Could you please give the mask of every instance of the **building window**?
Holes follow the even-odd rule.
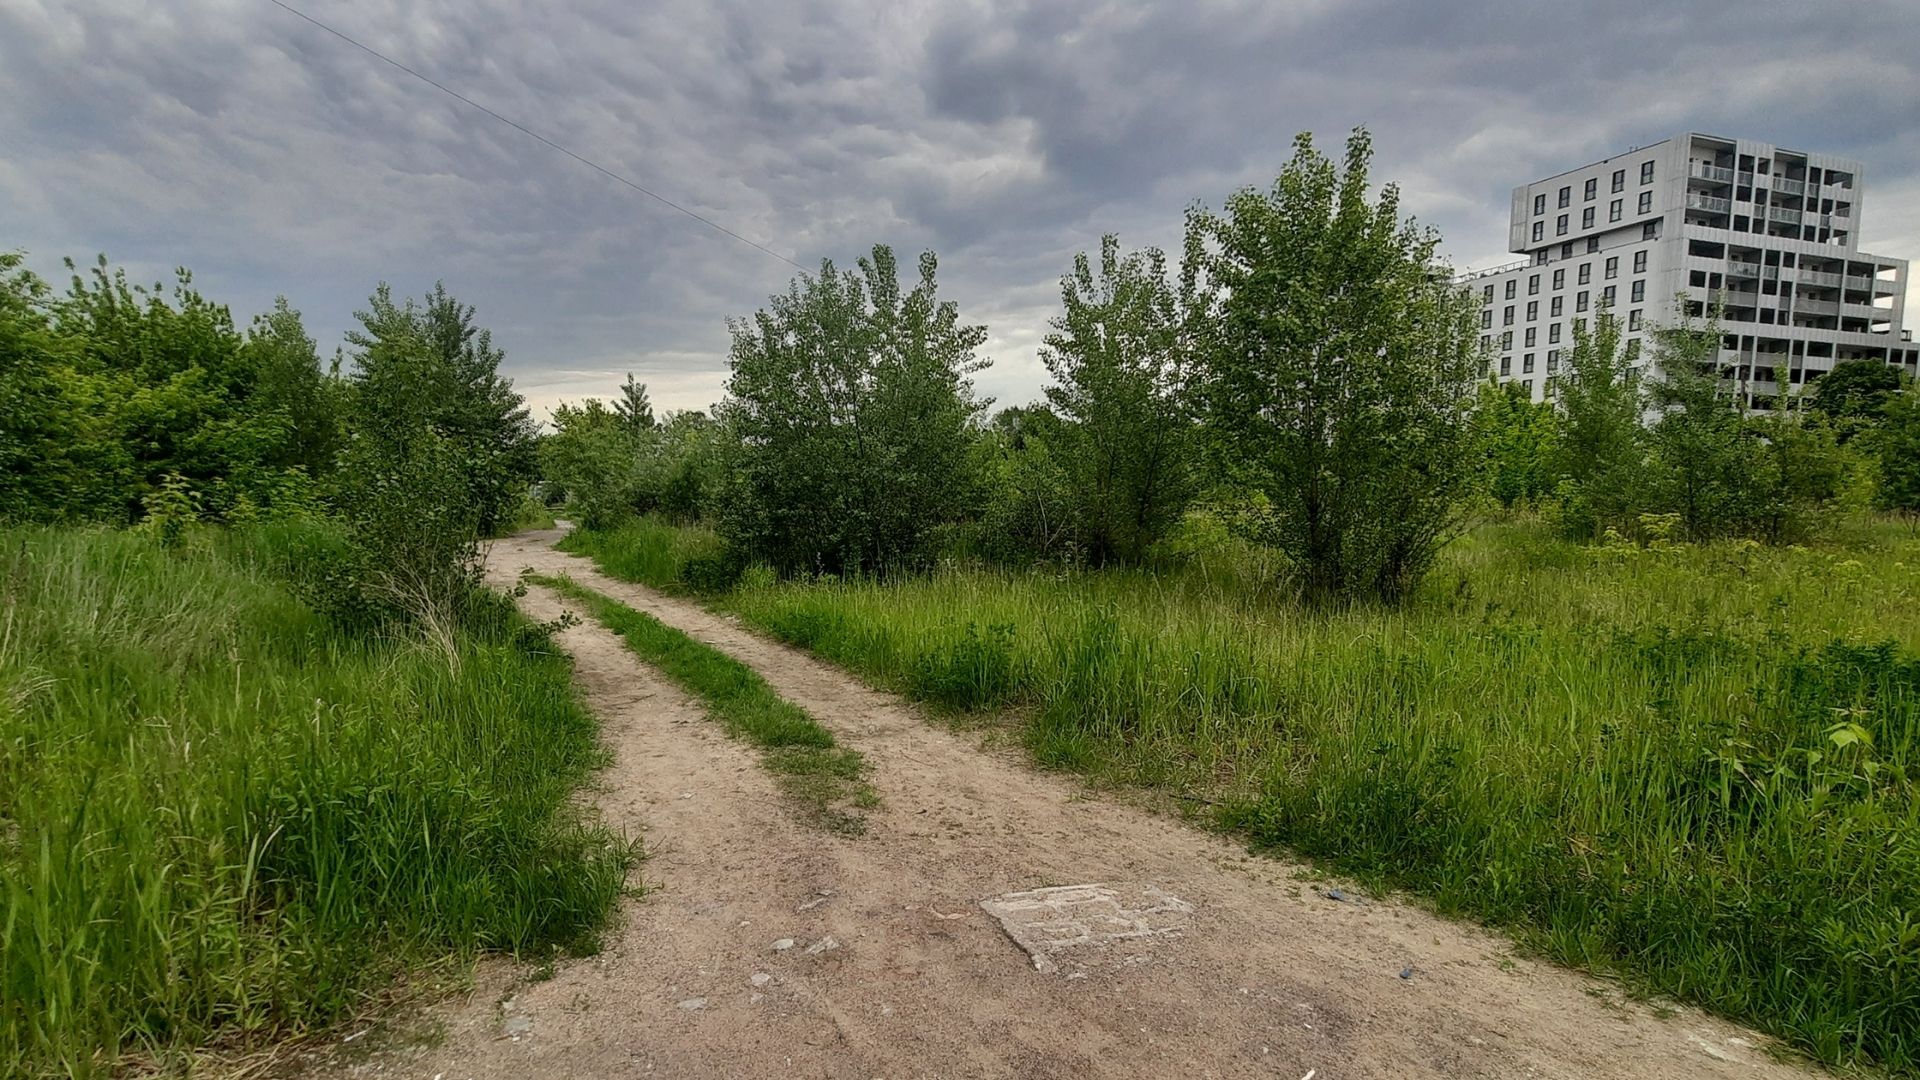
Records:
[[[1552,373],[1556,372],[1559,366],[1560,350],[1549,350],[1547,354],[1547,372]]]
[[[1543,238],[1544,222],[1537,220],[1532,223],[1531,238],[1534,242],[1540,242]]]
[[[1501,339],[1501,349],[1504,351],[1510,351],[1512,347],[1512,343],[1513,335],[1511,330],[1502,332]]]
[[[1659,233],[1659,220],[1645,222],[1643,225],[1643,232],[1642,236],[1643,240],[1653,240],[1658,239]]]
[[[1561,324],[1556,322],[1549,324],[1548,330],[1548,343],[1552,344],[1560,342],[1561,338]]]
[[[1563,314],[1564,297],[1557,295],[1551,298],[1550,305],[1550,316],[1557,317]]]
[[[1644,214],[1651,212],[1652,206],[1652,197],[1653,193],[1650,191],[1644,191],[1639,194],[1637,205],[1637,213]]]
[[[1626,174],[1625,169],[1617,170],[1612,174],[1611,187],[1611,192],[1618,193],[1624,190]]]
[[[1606,286],[1602,291],[1602,297],[1601,302],[1606,306],[1611,307],[1615,304],[1617,297],[1617,286]]]
[[[1526,320],[1530,322],[1538,320],[1539,301],[1528,301],[1526,309]]]
[[[1535,196],[1533,206],[1533,216],[1543,216],[1546,208],[1546,195],[1543,193]]]
[[[1535,346],[1537,342],[1537,327],[1527,327],[1524,332],[1524,336],[1525,346],[1530,348]]]
[[[1570,205],[1571,197],[1571,186],[1564,186],[1559,189],[1557,204],[1558,208],[1566,208]]]
[[[1506,377],[1511,375],[1511,371],[1512,359],[1510,355],[1503,355],[1500,359],[1500,376]]]
[[[1503,317],[1502,326],[1512,326],[1515,321],[1515,307],[1512,305],[1507,305],[1503,311]]]
[[[1537,295],[1540,290],[1540,274],[1534,274],[1529,276],[1528,287],[1528,295]]]
[[[1492,312],[1489,307],[1481,312],[1481,328],[1486,329],[1491,329]]]
[[[1623,216],[1623,200],[1619,199],[1613,199],[1609,205],[1609,222],[1617,222],[1621,220]]]
[[[1605,260],[1604,279],[1611,280],[1617,278],[1619,261],[1618,257],[1610,257]]]
[[[1641,164],[1640,169],[1640,182],[1643,184],[1649,184],[1654,180],[1655,163],[1652,159]]]
[[[1483,303],[1491,303],[1494,297],[1494,287],[1492,283],[1488,283],[1483,288]]]
[[[1588,207],[1583,210],[1582,219],[1582,229],[1589,229],[1593,227],[1595,223],[1595,208]]]
[[[1629,311],[1628,326],[1628,331],[1639,331],[1642,327],[1642,313],[1641,309],[1633,309]]]
[[[1522,371],[1525,374],[1530,374],[1534,372],[1535,368],[1535,353],[1528,352],[1523,354]]]
[[[1584,312],[1588,310],[1589,302],[1589,291],[1582,290],[1576,294],[1575,307],[1575,312]]]
[[[1534,265],[1544,265],[1548,260],[1548,251],[1544,248],[1535,251]],[[1538,223],[1536,223],[1536,235],[1538,232]],[[1537,234],[1534,239],[1539,239]]]
[[[1509,299],[1515,299],[1517,287],[1517,279],[1508,279],[1505,284],[1504,298]]]
[[[1564,235],[1568,233],[1569,229],[1569,215],[1565,214],[1557,215],[1555,225],[1556,235]]]
[[[1591,279],[1591,269],[1592,265],[1589,261],[1588,263],[1583,263],[1578,267],[1577,283],[1583,285],[1590,283]]]
[[[1587,239],[1586,246],[1586,253],[1590,254],[1597,253],[1600,249],[1600,241],[1598,236],[1592,236]]]
[[[1573,255],[1573,245],[1570,241],[1562,244],[1561,249],[1561,259],[1570,259]]]
[[[1648,252],[1645,250],[1641,250],[1634,253],[1633,268],[1633,273],[1645,273],[1648,265]]]
[[[1552,278],[1552,289],[1557,290],[1564,288],[1565,282],[1565,270],[1562,268],[1554,270]]]
[[[1586,332],[1588,328],[1588,323],[1586,319],[1582,318],[1576,318],[1572,321],[1573,333],[1577,336]]]
[[[1597,177],[1586,179],[1584,187],[1584,200],[1591,201],[1597,197],[1597,186],[1598,182]]]
[[[1630,293],[1630,301],[1636,303],[1645,301],[1645,279],[1640,279],[1632,282]]]
[[[1482,352],[1491,352],[1491,339],[1490,335],[1482,335],[1480,338],[1480,348]]]

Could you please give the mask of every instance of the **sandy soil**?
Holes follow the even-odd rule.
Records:
[[[437,1045],[383,1050],[339,1073],[433,1078],[620,1077],[1315,1077],[1811,1077],[1818,1071],[1774,1061],[1761,1036],[1690,1009],[1657,1012],[1622,1000],[1610,984],[1516,956],[1502,937],[1388,900],[1332,899],[1295,864],[1250,855],[1231,841],[1143,809],[1093,797],[1073,779],[1040,773],[795,650],[764,640],[693,604],[600,575],[589,562],[553,550],[554,531],[497,543],[489,576],[505,584],[526,566],[569,575],[736,655],[869,757],[881,799],[865,837],[838,837],[800,823],[745,745],[728,740],[689,697],[661,680],[594,623],[561,635],[616,758],[596,799],[609,821],[646,837],[645,896],[628,903],[603,955],[565,962],[544,982],[504,963],[486,968],[473,995],[434,1008],[446,1035]],[[980,904],[1000,893],[1099,882],[1123,894],[1173,895],[1191,906],[1175,932],[1065,949],[1042,973]],[[556,595],[533,588],[522,605],[541,620],[561,613]]]

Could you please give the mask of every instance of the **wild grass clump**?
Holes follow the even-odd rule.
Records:
[[[834,831],[857,835],[866,828],[861,811],[877,805],[877,797],[864,779],[867,767],[860,752],[837,745],[832,733],[800,707],[779,696],[753,669],[714,647],[701,642],[651,616],[563,577],[534,576],[529,580],[551,588],[584,607],[591,616],[624,639],[629,649],[701,699],[732,735],[752,743],[763,751],[763,763],[778,779],[784,791],[806,807],[810,818]]]
[[[225,544],[193,531],[175,548],[130,532],[4,529],[0,543],[0,1075],[103,1075],[132,1060],[160,1060],[212,1042],[239,1049],[350,1017],[403,970],[485,950],[589,949],[624,885],[630,852],[624,842],[582,819],[568,797],[602,758],[593,721],[571,693],[568,662],[503,602],[480,604],[460,632],[458,664],[407,639],[345,634],[274,582],[268,568],[298,560],[297,545],[330,543],[287,524]]]
[[[878,682],[945,707],[1015,708],[1042,763],[1220,802],[1220,823],[1374,881],[1418,891],[1439,909],[1494,920],[1556,959],[1627,976],[1644,989],[1694,1001],[1784,1036],[1827,1063],[1877,1063],[1902,1073],[1920,1071],[1920,718],[1920,538],[1895,523],[1862,532],[1852,548],[1765,547],[1749,542],[1581,547],[1524,521],[1480,530],[1450,547],[1421,592],[1399,607],[1308,608],[1285,601],[1227,542],[1177,570],[1080,573],[956,570],[888,580],[789,580],[750,575],[720,602],[748,622]],[[646,541],[626,535],[578,541],[586,551]]]

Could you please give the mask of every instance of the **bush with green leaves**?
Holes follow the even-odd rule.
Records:
[[[1877,502],[1881,508],[1908,516],[1920,515],[1920,391],[1910,385],[1892,397],[1882,407],[1881,420],[1870,441],[1877,468]]]
[[[1053,379],[1045,394],[1059,420],[1048,442],[1071,497],[1073,539],[1085,559],[1094,564],[1143,562],[1149,549],[1181,518],[1196,493],[1198,432],[1188,392],[1194,364],[1191,275],[1184,275],[1180,286],[1168,280],[1165,254],[1154,248],[1122,256],[1116,236],[1104,236],[1097,270],[1084,252],[1076,257],[1073,271],[1062,279],[1063,312],[1052,320],[1040,355]]]
[[[1490,380],[1482,383],[1472,406],[1482,472],[1481,487],[1502,508],[1536,504],[1552,495],[1556,488],[1559,451],[1559,426],[1555,406],[1550,402],[1533,402],[1522,384],[1510,381],[1504,384]]]
[[[931,557],[931,538],[968,511],[973,421],[983,406],[974,397],[969,376],[986,365],[978,355],[986,328],[962,323],[956,304],[938,298],[934,255],[922,254],[917,284],[903,288],[892,250],[879,245],[850,272],[823,261],[819,274],[802,274],[751,318],[732,322],[731,375],[720,413],[727,430],[726,481],[719,499],[718,528],[735,548],[784,572],[869,572],[922,563]]]
[[[460,303],[439,284],[420,301],[394,302],[390,288],[383,282],[371,297],[367,309],[355,314],[362,327],[347,334],[355,362],[350,376],[361,433],[429,426],[445,441],[463,476],[464,501],[471,509],[481,531],[490,534],[515,513],[521,495],[536,473],[536,428],[521,397],[497,370],[504,354],[492,344],[490,332],[474,324],[474,307]]]
[[[1558,439],[1553,471],[1558,479],[1551,514],[1562,533],[1573,539],[1598,539],[1608,528],[1630,533],[1643,508],[1645,473],[1644,402],[1637,341],[1624,340],[1622,321],[1602,304],[1590,329],[1583,318],[1573,321],[1573,343],[1565,362],[1565,371],[1557,385]]]
[[[1305,595],[1317,601],[1368,599],[1399,602],[1414,588],[1459,524],[1457,508],[1472,479],[1472,422],[1468,405],[1479,366],[1477,304],[1437,259],[1438,235],[1401,217],[1399,190],[1390,184],[1371,194],[1371,140],[1363,129],[1348,139],[1344,164],[1320,155],[1308,134],[1297,137],[1294,156],[1268,191],[1245,189],[1230,197],[1220,212],[1196,208],[1188,220],[1188,260],[1204,277],[1196,315],[1205,415],[1225,478],[1257,496],[1239,520],[1242,533],[1289,556]]]

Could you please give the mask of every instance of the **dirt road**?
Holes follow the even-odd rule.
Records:
[[[1249,856],[1236,843],[1138,808],[1090,797],[1074,780],[1039,773],[794,650],[761,639],[695,605],[600,575],[589,562],[552,550],[553,532],[498,542],[489,575],[504,584],[526,566],[571,576],[732,653],[870,758],[881,799],[865,837],[837,837],[799,822],[747,747],[727,739],[694,701],[650,672],[596,623],[560,635],[616,759],[597,798],[606,818],[647,838],[646,897],[629,902],[603,956],[563,962],[547,981],[510,983],[501,964],[471,997],[438,1007],[447,1031],[440,1045],[378,1054],[353,1073],[455,1078],[612,1077],[1306,1077],[1809,1077],[1819,1072],[1773,1061],[1755,1034],[1687,1009],[1659,1016],[1592,978],[1514,956],[1503,938],[1390,901],[1335,900],[1291,863]],[[1108,885],[1113,897],[1060,894],[1042,934],[1165,931],[1064,948],[1036,965],[980,903],[1004,893],[1091,883]],[[522,605],[541,620],[560,615],[560,599],[533,588]]]

